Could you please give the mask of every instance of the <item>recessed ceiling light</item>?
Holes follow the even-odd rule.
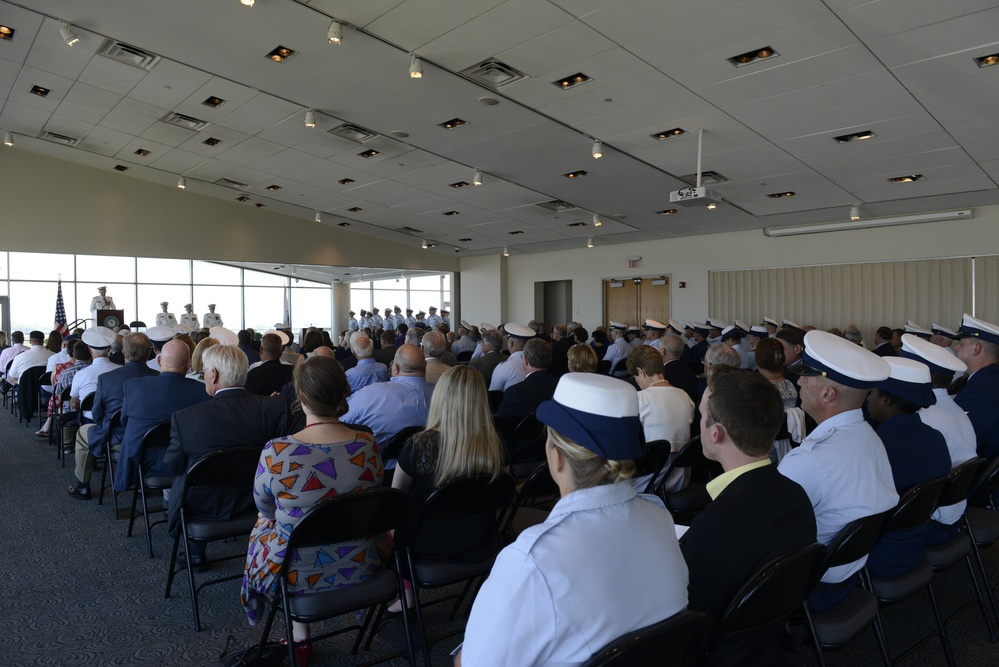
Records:
[[[399,138],[407,138],[410,136],[407,132],[399,130],[395,130],[390,132],[391,135],[396,137]]]
[[[382,154],[378,151],[373,149],[368,150],[358,154],[360,156],[364,158],[370,158]]]
[[[488,106],[494,106],[499,104],[499,100],[491,97],[486,96],[484,97],[480,97],[478,101],[482,104]]]
[[[870,130],[862,131],[833,137],[833,140],[839,143],[847,143],[856,141],[860,141],[876,137],[877,135]]]
[[[266,187],[265,189],[269,191],[275,192],[283,188],[282,187],[276,184],[272,184],[272,185]]]
[[[276,62],[282,63],[294,56],[297,52],[288,48],[279,45],[266,55],[266,57]]]
[[[589,174],[584,170],[579,170],[577,171],[571,172],[564,174],[565,177],[570,179],[579,178]]]
[[[908,183],[923,179],[923,176],[920,174],[913,174],[911,175],[906,175],[895,177],[887,179],[892,183]]]
[[[133,153],[141,157],[149,156],[150,152],[150,151],[146,149],[142,148],[139,148]]]
[[[656,212],[657,215],[673,215],[677,213],[677,209],[670,208],[672,209],[667,209],[661,210]]]
[[[572,223],[569,223],[567,226],[575,228],[588,226],[587,225],[587,223],[583,222],[576,222]]]
[[[48,96],[51,90],[38,85],[33,85],[29,92],[40,97],[44,98]]]
[[[265,207],[265,204],[258,202],[253,205],[258,208],[262,208]]]
[[[226,100],[215,96],[211,96],[201,103],[212,108],[217,108],[224,104],[225,104]]]
[[[796,196],[796,192],[788,191],[787,192],[783,192],[767,194],[766,196],[772,199],[778,199]]]
[[[112,168],[116,171],[123,172],[128,170],[128,167],[123,165],[118,164]]]
[[[975,61],[980,68],[994,65],[999,64],[999,54],[991,54],[981,57],[975,58]]]
[[[658,141],[662,141],[670,138],[686,134],[688,132],[678,127],[667,130],[651,134],[650,136]]]
[[[339,45],[342,43],[343,33],[342,24],[341,24],[334,20],[330,25],[327,32],[328,42],[333,45]]]
[[[356,182],[354,181],[356,180],[349,178],[344,178],[338,180],[337,183],[341,185],[345,185]]]
[[[443,211],[443,215],[448,216],[455,216],[460,215],[460,212],[456,210],[452,210],[444,212]]]
[[[459,118],[454,118],[439,124],[439,126],[445,129],[453,129],[467,124],[467,122]]]
[[[211,147],[214,147],[222,143],[222,140],[214,137],[210,137],[205,140],[202,143]]]
[[[338,223],[338,226],[343,227],[347,227],[351,226],[351,223],[347,222],[342,222]]]
[[[459,188],[461,188],[466,187],[470,185],[468,182],[464,181],[460,181],[450,184],[450,187],[458,189]]]
[[[360,212],[364,209],[363,208],[355,206],[347,209],[348,212],[356,213]]]
[[[757,49],[726,59],[736,67],[741,67],[750,64],[759,60],[768,59],[779,55],[772,47],[768,46]]]
[[[242,195],[238,197],[237,196],[236,201],[241,202],[246,202],[250,200],[250,196]]]
[[[507,233],[510,235],[523,235],[525,232],[521,230],[516,230],[518,231],[513,231]]]
[[[14,35],[16,31],[15,29],[5,25],[0,25],[0,39],[5,40],[12,40]]]
[[[577,73],[568,77],[552,82],[557,87],[564,90],[593,80],[590,77],[582,73]]]
[[[474,240],[471,238],[466,238],[468,237],[459,239],[459,242],[471,242]]]

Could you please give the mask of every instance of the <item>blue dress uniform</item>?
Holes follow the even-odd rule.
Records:
[[[953,400],[968,414],[976,434],[979,455],[991,460],[999,454],[999,367],[992,365],[980,369],[971,375]]]

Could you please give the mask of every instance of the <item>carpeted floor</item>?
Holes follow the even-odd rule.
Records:
[[[175,584],[171,599],[162,597],[171,543],[162,524],[152,529],[156,558],[148,559],[141,527],[131,539],[125,536],[127,521],[113,519],[111,505],[71,499],[65,491],[74,480],[71,460],[61,469],[52,446],[33,436],[37,421],[28,429],[5,410],[0,413],[0,505],[4,514],[0,536],[0,559],[6,572],[0,583],[0,665],[116,666],[215,666],[229,635],[247,646],[258,641],[259,630],[248,626],[238,600],[238,580],[204,589],[200,596],[203,631],[194,633],[189,591],[183,574]],[[990,644],[977,605],[966,608],[947,628],[960,666],[979,667],[999,665],[999,644]],[[924,593],[883,612],[890,644],[896,653],[933,628]],[[392,647],[377,638],[370,652],[352,656],[348,653],[353,634],[318,643],[310,665],[317,667],[357,664],[392,653]],[[970,582],[963,566],[937,576],[934,581],[943,614],[949,615],[971,597]],[[829,666],[881,664],[871,632],[865,632],[846,649],[826,655]],[[909,665],[946,665],[939,642],[933,638],[903,663]],[[443,605],[428,612],[430,635],[461,628],[467,606],[454,624],[446,623]],[[433,650],[434,665],[449,665],[448,654],[460,638],[442,640]],[[991,581],[999,583],[999,546],[985,553]],[[243,542],[217,546],[212,555],[244,553]],[[237,559],[216,570],[238,573],[243,563]],[[407,662],[398,659],[384,664],[403,665]],[[120,501],[127,505],[131,498],[124,493]],[[99,485],[99,471],[91,486]]]

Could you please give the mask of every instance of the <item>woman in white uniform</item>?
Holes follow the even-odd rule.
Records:
[[[550,470],[562,496],[545,522],[528,529],[500,553],[473,606],[462,646],[454,664],[468,667],[554,665],[579,665],[620,635],[659,622],[686,608],[688,571],[677,543],[673,521],[657,497],[637,495],[628,480],[634,469],[633,460],[643,455],[637,393],[633,387],[616,379],[595,374],[577,373],[562,376],[553,398],[539,406],[536,417],[550,428],[545,450]]]

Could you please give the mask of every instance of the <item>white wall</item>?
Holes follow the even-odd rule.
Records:
[[[677,320],[702,320],[708,315],[708,273],[712,270],[737,269],[983,255],[999,253],[999,206],[975,208],[975,219],[779,238],[768,238],[761,230],[693,237],[547,253],[507,257],[505,281],[495,269],[498,259],[488,262],[480,257],[462,259],[461,267],[463,284],[486,285],[502,281],[505,285],[505,303],[494,304],[495,288],[484,299],[465,290],[462,295],[462,307],[473,307],[488,321],[504,308],[509,321],[527,322],[534,316],[535,281],[573,280],[573,317],[589,329],[602,321],[602,279],[671,275],[671,314]],[[641,268],[629,270],[627,256],[642,255]]]

